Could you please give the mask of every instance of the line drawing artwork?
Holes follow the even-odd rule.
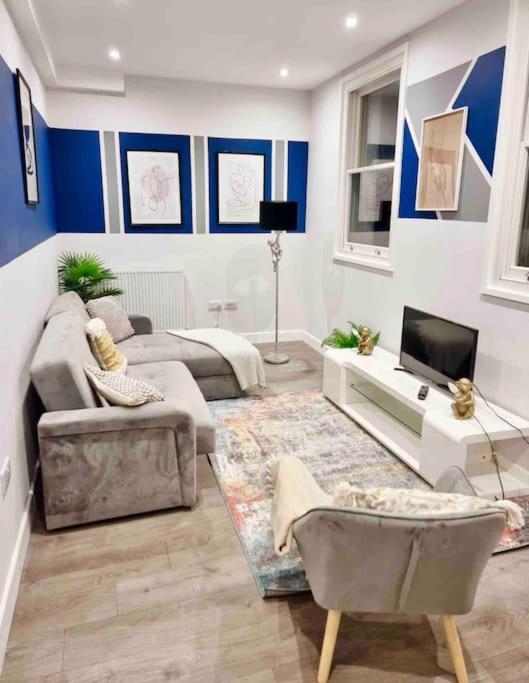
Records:
[[[131,219],[132,225],[167,224],[181,224],[181,219],[179,157],[178,153],[166,152],[137,152],[127,151],[127,157]]]
[[[218,160],[219,186],[219,223],[237,223],[246,224],[259,223],[259,204],[264,198],[264,155],[220,153]]]
[[[447,113],[423,119],[422,128],[416,203],[416,210],[457,210],[458,206],[467,116],[467,108],[462,108]]]
[[[39,200],[37,163],[35,133],[32,105],[31,91],[27,83],[18,69],[17,71],[17,95],[19,118],[19,130],[23,162],[24,183],[26,202],[30,204],[37,204]]]

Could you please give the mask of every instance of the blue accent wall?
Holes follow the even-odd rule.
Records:
[[[49,141],[49,130],[43,118],[34,107],[33,111],[34,117],[39,189],[39,203],[35,205],[25,204],[23,173],[23,165],[20,146],[16,93],[16,77],[0,56],[0,267],[6,264],[55,234],[56,230]]]
[[[235,139],[227,138],[208,138],[208,146],[209,190],[209,225],[210,233],[228,233],[237,234],[262,232],[259,226],[254,224],[220,225],[218,221],[218,153],[238,153],[265,154],[265,177],[264,200],[271,200],[272,154],[272,140]]]
[[[308,165],[308,142],[288,141],[288,162],[287,185],[287,200],[298,201],[298,219],[296,232],[304,233],[306,229],[306,211],[307,189]]]
[[[119,136],[120,146],[125,233],[131,233],[159,234],[184,233],[192,233],[193,231],[190,137],[185,135],[130,133],[121,132]],[[179,153],[181,204],[182,221],[181,225],[167,225],[135,226],[131,224],[127,161],[127,150],[134,151],[144,151],[175,152]]]
[[[453,109],[468,106],[467,135],[491,175],[493,173],[498,121],[500,105],[505,55],[505,46],[483,55],[478,58],[462,89],[453,105]]]
[[[432,211],[417,211],[415,207],[417,186],[418,170],[418,156],[407,121],[405,122],[403,140],[402,163],[402,169],[400,191],[399,214],[399,218],[412,218],[437,219],[436,213]]]
[[[50,128],[49,132],[51,150],[55,200],[58,232],[105,233],[105,222],[99,133],[95,131]]]

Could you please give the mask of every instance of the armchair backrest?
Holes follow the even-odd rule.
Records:
[[[479,580],[486,564],[500,538],[505,525],[505,513],[500,510],[487,510],[461,515],[448,515],[434,519],[397,517],[387,513],[319,508],[312,510],[294,523],[294,534],[316,602],[326,610],[414,614],[464,614],[471,610]]]

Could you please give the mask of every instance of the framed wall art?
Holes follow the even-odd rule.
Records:
[[[422,119],[422,125],[416,199],[416,210],[447,211],[457,211],[459,204],[459,198],[468,108],[463,107],[456,110]]]
[[[130,218],[131,226],[168,225],[180,225],[182,221],[180,167],[180,161],[178,152],[136,151],[127,150],[127,170],[129,190]]]
[[[265,154],[219,152],[217,157],[218,177],[218,225],[259,225],[259,204],[265,197]]]
[[[27,82],[18,68],[16,74],[17,101],[18,105],[19,127],[23,172],[25,199],[27,204],[38,204],[39,200],[37,161],[35,138],[35,131],[32,104],[31,90]]]

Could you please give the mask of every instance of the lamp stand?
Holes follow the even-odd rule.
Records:
[[[280,244],[280,238],[281,232],[274,230],[267,242],[270,247],[272,256],[273,268],[275,275],[275,342],[274,351],[264,355],[264,361],[271,364],[283,364],[289,362],[289,355],[278,353],[278,318],[279,296],[279,264],[282,254],[282,250]]]

